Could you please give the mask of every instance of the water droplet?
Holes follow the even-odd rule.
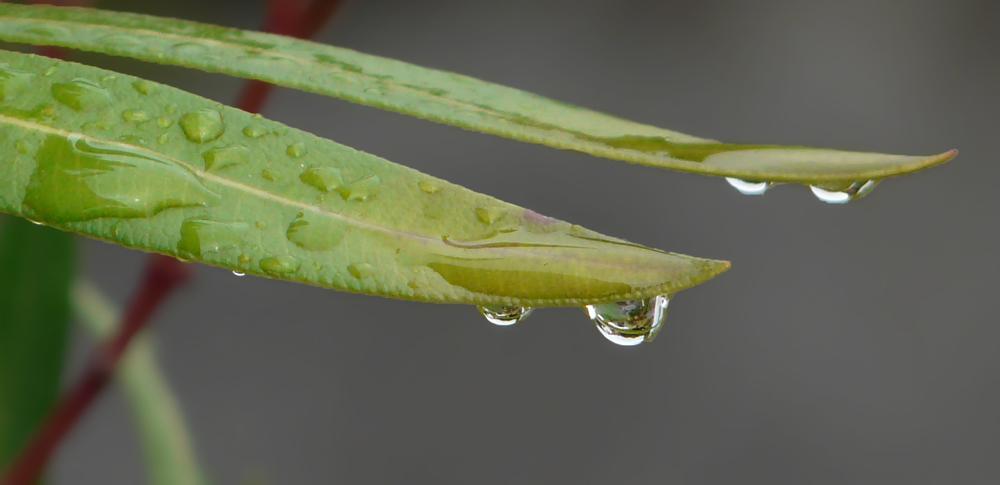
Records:
[[[159,116],[157,119],[157,124],[159,127],[164,129],[168,128],[172,126],[174,122],[170,119],[163,116]]]
[[[236,271],[232,271],[232,273],[234,276],[241,277],[245,276],[245,273]]]
[[[348,266],[348,271],[351,275],[359,280],[372,277],[375,273],[374,268],[371,264],[365,263],[355,263]]]
[[[161,145],[167,144],[170,140],[170,138],[169,134],[165,133],[163,133],[156,138],[157,143]]]
[[[367,201],[374,197],[379,191],[381,185],[381,181],[377,175],[371,175],[346,186],[341,186],[338,191],[343,199],[349,201]]]
[[[261,137],[267,134],[267,130],[262,127],[255,125],[248,125],[243,128],[242,133],[247,137],[252,139],[256,139]]]
[[[255,227],[260,230],[266,230],[268,226],[267,222],[265,221],[258,221],[255,223]]]
[[[180,231],[181,237],[177,245],[177,250],[181,255],[191,257],[203,257],[206,253],[217,252],[238,247],[242,245],[250,226],[243,222],[222,222],[197,218],[192,218],[182,222]]]
[[[130,109],[123,111],[122,116],[124,121],[135,122],[144,122],[150,120],[150,115],[146,111],[140,110],[135,110]]]
[[[178,109],[178,105],[173,103],[169,104],[165,107],[165,109],[166,113],[171,114],[172,114],[176,113]]]
[[[243,253],[239,255],[237,259],[238,263],[242,266],[246,266],[247,265],[252,261],[252,257],[245,253]]]
[[[301,215],[290,223],[286,231],[286,238],[300,248],[310,251],[326,251],[334,248],[342,241],[348,228],[347,224],[342,221],[319,216],[315,216],[308,219]]]
[[[265,258],[259,261],[259,267],[263,272],[271,274],[282,275],[292,273],[298,270],[300,266],[300,262],[293,257],[286,255],[281,255],[281,256]]]
[[[264,119],[263,115],[259,113],[254,113],[253,115],[252,113],[252,118],[255,119],[260,120]]]
[[[91,121],[83,124],[81,128],[86,131],[107,130],[111,127],[108,123],[101,121]]]
[[[205,143],[213,141],[219,138],[225,131],[225,125],[219,112],[215,110],[206,108],[187,113],[180,118],[179,123],[182,130],[189,141],[196,143]]]
[[[275,181],[280,179],[281,177],[280,173],[274,170],[270,169],[265,169],[261,171],[261,176],[266,180],[271,181]]]
[[[495,306],[479,306],[478,309],[483,316],[491,323],[498,325],[505,326],[511,325],[517,323],[525,318],[531,313],[533,309],[529,307],[512,306],[504,305],[497,305]]]
[[[417,183],[419,187],[423,192],[430,194],[435,194],[444,189],[441,186],[432,182],[426,181],[421,181]]]
[[[49,134],[35,156],[36,166],[26,190],[24,204],[42,219],[59,223],[89,220],[104,217],[133,218],[150,217],[166,209],[184,207],[208,206],[218,201],[220,197],[208,189],[197,176],[186,167],[168,158],[143,148],[87,139],[79,135],[64,137]]]
[[[45,224],[41,222],[30,219],[26,219],[30,222],[35,225],[41,226],[45,226]]]
[[[0,102],[8,102],[17,97],[21,94],[30,86],[35,74],[9,67],[7,64],[0,63]]]
[[[107,90],[96,84],[88,80],[82,79],[76,79],[68,83],[54,83],[51,88],[51,94],[58,102],[78,112],[86,110],[99,110],[106,109],[112,105],[112,99],[111,95]]]
[[[144,80],[138,80],[132,83],[132,87],[138,92],[143,95],[148,95],[155,92],[158,89],[154,83]]]
[[[330,192],[342,186],[343,182],[340,169],[324,166],[314,166],[301,173],[299,177],[301,181],[323,192]]]
[[[117,138],[118,141],[128,144],[135,145],[139,145],[143,146],[146,145],[146,140],[140,136],[134,135],[122,135]]]
[[[601,334],[614,343],[625,346],[632,346],[647,341],[652,341],[660,329],[665,318],[669,299],[668,295],[662,295],[652,298],[587,306],[585,310],[595,323]]]
[[[741,193],[745,195],[762,195],[774,185],[770,182],[760,182],[748,181],[736,178],[726,178],[727,182]]]
[[[272,131],[275,135],[279,136],[283,136],[289,133],[289,128],[285,126],[279,126]]]
[[[845,189],[841,190],[829,190],[816,186],[809,186],[815,196],[821,201],[833,204],[842,204],[850,201],[859,199],[869,194],[879,182],[878,180],[870,180],[862,182],[855,182]]]
[[[203,153],[203,157],[206,170],[210,170],[217,171],[227,167],[248,163],[250,159],[250,151],[248,147],[241,145],[230,145],[225,147],[211,149]]]
[[[29,147],[28,143],[22,140],[17,140],[15,143],[15,148],[18,153],[25,154],[29,153]]]
[[[286,153],[289,156],[293,158],[299,158],[305,155],[306,151],[305,145],[299,141],[288,146]]]
[[[484,208],[483,206],[475,209],[476,216],[479,221],[485,224],[492,224],[502,219],[506,214],[506,209],[495,207]]]

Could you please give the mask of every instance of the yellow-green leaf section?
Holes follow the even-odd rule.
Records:
[[[0,40],[67,47],[228,74],[318,93],[477,131],[635,163],[697,173],[768,182],[793,182],[835,188],[857,181],[876,180],[914,172],[951,160],[958,152],[952,151],[934,156],[908,156],[767,145],[726,144],[637,123],[468,77],[307,41],[275,35],[150,16],[87,9],[34,6],[0,5]]]
[[[674,292],[698,284],[727,269],[728,263],[656,251],[612,238],[508,204],[328,140],[169,87],[91,67],[36,56],[0,51],[0,88],[5,94],[0,108],[0,210],[52,226],[132,247],[253,274],[355,292],[424,301],[488,305],[565,306],[633,299]]]

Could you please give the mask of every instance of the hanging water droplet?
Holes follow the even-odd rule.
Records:
[[[35,225],[41,226],[45,226],[45,224],[41,222],[30,219],[28,219],[28,221]]]
[[[205,143],[213,141],[219,138],[225,131],[225,125],[219,112],[212,109],[201,109],[186,114],[180,118],[179,123],[183,132],[188,140],[195,143]]]
[[[305,155],[307,150],[304,144],[300,142],[296,142],[288,146],[286,153],[289,156],[293,158],[299,158]]]
[[[122,117],[124,121],[135,122],[144,122],[149,120],[150,116],[147,112],[142,110],[137,110],[129,109],[122,112]]]
[[[503,305],[496,305],[494,306],[479,306],[478,309],[483,316],[491,323],[496,325],[507,326],[517,323],[527,317],[534,309],[526,307]]]
[[[810,186],[811,192],[820,200],[827,203],[836,204],[843,204],[853,200],[859,199],[869,194],[880,181],[876,180],[863,181],[855,182],[845,189],[837,191],[833,190],[829,190],[816,186]]]
[[[234,276],[241,277],[245,276],[245,273],[237,271],[232,271],[232,273]]]
[[[148,95],[156,91],[156,86],[154,83],[144,80],[138,80],[132,83],[132,87],[138,92],[143,95]]]
[[[727,182],[741,193],[745,195],[762,195],[775,184],[771,182],[761,182],[749,181],[736,178],[726,178]]]
[[[54,83],[51,87],[50,91],[53,97],[60,103],[78,112],[88,110],[98,110],[105,109],[111,106],[112,102],[111,94],[107,90],[96,84],[88,80],[82,79],[76,79],[68,83]]]
[[[252,139],[256,139],[261,137],[267,134],[267,130],[262,127],[255,125],[248,125],[243,128],[242,133],[247,137]]]
[[[624,346],[630,346],[637,345],[645,341],[652,341],[660,329],[665,318],[669,299],[666,294],[651,298],[595,305],[589,305],[584,309],[595,323],[601,334],[613,343]]]

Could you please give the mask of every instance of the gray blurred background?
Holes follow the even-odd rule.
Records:
[[[237,278],[222,269],[198,266],[194,282],[172,298],[155,322],[162,361],[193,429],[200,456],[216,484],[424,483],[723,484],[1000,484],[1000,340],[997,249],[1000,171],[996,147],[1000,116],[1000,3],[993,0],[701,0],[506,0],[351,0],[317,39],[323,42],[469,75],[677,131],[732,142],[792,144],[921,155],[959,148],[958,160],[916,175],[886,181],[866,199],[844,206],[823,205],[801,186],[781,186],[762,197],[741,196],[721,179],[648,168],[483,135],[302,92],[279,89],[263,111],[271,118],[551,216],[652,247],[734,262],[731,272],[676,297],[657,341],[634,348],[620,348],[603,339],[579,309],[541,310],[511,329],[491,326],[472,307],[422,304],[355,295],[253,277]],[[58,453],[52,484],[137,484],[144,480],[138,444],[120,393],[112,389]],[[261,24],[262,2],[190,0],[152,3],[117,0],[104,5],[257,30]],[[165,82],[226,103],[233,103],[242,80],[96,55],[78,54],[77,60]],[[147,259],[144,253],[82,239],[83,271],[123,305]],[[79,362],[91,344],[80,334],[74,351]]]

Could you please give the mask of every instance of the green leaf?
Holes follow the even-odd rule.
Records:
[[[153,342],[147,330],[133,340],[116,369],[116,380],[123,390],[137,426],[145,458],[149,485],[201,485],[207,483],[195,456],[193,445],[178,403],[157,363]],[[79,280],[73,285],[72,298],[75,311],[90,332],[102,340],[112,334],[118,324],[120,313],[91,282]]]
[[[727,144],[640,124],[461,75],[434,70],[344,49],[292,38],[171,19],[98,10],[0,5],[0,40],[62,46],[223,73],[318,93],[490,134],[641,164],[677,170],[761,182],[793,182],[814,185],[830,190],[842,190],[856,181],[876,180],[907,174],[946,162],[958,154],[955,150],[931,157],[891,155],[779,146]]]
[[[67,330],[70,313],[69,290],[74,271],[74,247],[72,234],[34,225],[23,219],[6,218],[0,237],[0,470],[5,469],[30,437],[47,413],[57,397],[67,341]]]
[[[129,246],[220,266],[236,271],[356,292],[424,301],[487,305],[566,306],[644,298],[673,292],[698,284],[727,269],[730,264],[657,251],[609,237],[508,204],[359,151],[169,87],[91,67],[40,57],[0,51],[0,79],[23,80],[16,96],[5,97],[0,112],[0,204],[0,209],[63,229]]]

